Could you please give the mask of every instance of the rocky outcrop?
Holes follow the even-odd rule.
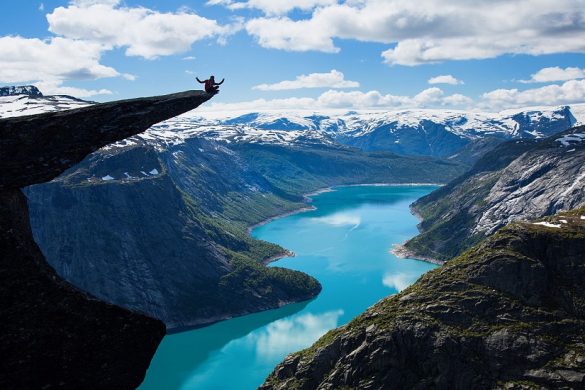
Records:
[[[412,256],[445,260],[460,253],[514,220],[537,218],[580,206],[585,200],[585,126],[580,126],[541,141],[515,141],[501,144],[478,161],[471,171],[442,188],[415,202],[412,207],[423,219],[420,225],[421,234],[407,242],[405,246]]]
[[[194,108],[209,99],[209,95],[195,91],[171,95],[102,104],[86,108],[58,113],[0,120],[0,153],[2,157],[0,187],[0,245],[2,249],[0,271],[0,339],[0,388],[57,388],[78,389],[82,388],[125,389],[135,388],[141,383],[152,356],[165,332],[164,324],[157,320],[100,301],[62,280],[48,264],[34,241],[29,223],[26,199],[19,188],[31,184],[49,180],[84,158],[86,154],[105,145],[145,130],[153,124]]]
[[[310,348],[288,356],[270,375],[260,389],[496,389],[546,389],[550,388],[585,389],[585,294],[582,287],[585,282],[585,208],[560,214],[535,223],[519,222],[512,224],[459,257],[428,273],[400,294],[384,299],[348,324],[328,333]]]
[[[78,109],[14,118],[0,119],[0,153],[3,157],[0,189],[22,187],[51,180],[73,165],[79,162],[90,153],[106,145],[144,131],[154,124],[188,111],[209,99],[210,95],[197,91],[190,91],[164,96],[126,100],[100,104]]]

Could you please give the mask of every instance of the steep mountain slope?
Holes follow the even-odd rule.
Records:
[[[34,234],[50,263],[67,280],[107,301],[144,312],[163,320],[171,328],[204,324],[309,298],[319,291],[318,283],[302,274],[274,267],[266,268],[259,263],[286,253],[283,248],[251,238],[247,233],[248,227],[274,215],[305,207],[303,194],[326,186],[367,182],[398,182],[447,180],[462,171],[460,166],[431,159],[399,157],[388,153],[366,153],[339,147],[266,145],[245,143],[229,144],[198,138],[188,138],[179,143],[168,144],[166,139],[145,140],[136,136],[123,144],[114,145],[91,155],[80,164],[52,182],[27,189]]]
[[[109,302],[147,313],[166,322],[169,328],[200,325],[313,297],[321,288],[315,280],[302,274],[277,268],[267,269],[259,263],[284,254],[284,248],[255,240],[247,235],[248,226],[280,213],[303,207],[303,193],[334,184],[391,181],[398,182],[448,180],[461,171],[460,165],[427,159],[408,159],[385,153],[364,153],[342,147],[323,134],[311,135],[272,131],[258,133],[254,130],[222,132],[207,128],[204,135],[193,130],[190,122],[180,119],[157,124],[145,133],[109,146],[93,154],[52,182],[27,189],[34,235],[51,264],[59,274],[75,285]],[[26,102],[24,110],[9,110],[14,117],[43,106],[51,97],[26,95],[6,97]],[[62,122],[49,121],[44,127],[29,130],[39,141],[34,146],[41,147],[52,126],[67,126]],[[22,173],[34,176],[36,165],[55,158],[45,153],[44,157],[26,162],[31,171]],[[59,106],[49,104],[46,108],[55,120],[60,120]],[[117,124],[126,121],[123,108],[112,114]],[[8,152],[16,170],[18,160],[26,157]],[[26,117],[12,120],[19,126],[29,126]],[[71,139],[52,139],[58,145],[70,145]],[[77,111],[93,110],[90,102],[83,102],[88,108]],[[16,100],[3,106],[14,106]],[[428,172],[417,168],[428,167]]]
[[[261,389],[492,389],[564,388],[580,389],[585,387],[585,295],[582,287],[585,282],[585,209],[562,213],[537,223],[515,222],[459,257],[428,273],[400,294],[384,299],[348,324],[328,333],[310,348],[288,356],[270,375]]]
[[[535,218],[580,206],[585,200],[585,126],[581,126],[541,141],[519,141],[502,144],[479,160],[472,170],[448,185],[415,202],[412,208],[424,219],[420,226],[422,233],[406,243],[405,247],[415,256],[445,260],[458,254],[513,220]]]
[[[95,106],[89,109],[67,111],[58,115],[48,114],[0,120],[0,153],[3,157],[0,167],[2,174],[0,194],[0,315],[2,319],[0,326],[0,387],[8,389],[53,388],[103,388],[134,389],[141,383],[152,356],[165,332],[164,324],[157,320],[100,301],[67,283],[48,265],[33,238],[29,222],[26,198],[19,188],[26,185],[50,179],[78,161],[86,154],[107,144],[144,130],[154,123],[198,106],[212,96],[196,92],[187,92],[155,98],[147,98]],[[135,126],[123,126],[109,115],[122,107],[125,111],[120,120],[131,122]]]

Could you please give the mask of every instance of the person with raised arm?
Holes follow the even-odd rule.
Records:
[[[199,83],[204,84],[205,90],[205,92],[212,94],[215,94],[219,92],[219,86],[226,80],[222,78],[221,82],[217,83],[215,82],[215,78],[212,74],[209,79],[202,81],[197,78],[199,77],[196,77],[196,79]]]

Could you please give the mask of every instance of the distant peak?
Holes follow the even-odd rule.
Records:
[[[43,95],[37,87],[32,85],[25,86],[16,86],[0,87],[0,96],[9,96],[22,95],[26,95],[34,97],[42,97]]]

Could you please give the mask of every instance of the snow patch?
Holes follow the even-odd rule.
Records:
[[[572,133],[574,134],[569,134],[555,140],[555,141],[560,142],[563,146],[567,147],[572,145],[575,143],[580,143],[585,140],[585,133]]]
[[[101,178],[103,181],[107,181],[114,180],[114,177],[110,176],[111,175],[107,175]]]
[[[539,225],[548,227],[553,228],[561,228],[561,225],[559,224],[555,224],[547,222],[535,222],[537,223],[533,223],[533,225]]]
[[[152,169],[149,173],[152,175],[158,175],[159,173],[159,171],[155,168],[156,169]]]

